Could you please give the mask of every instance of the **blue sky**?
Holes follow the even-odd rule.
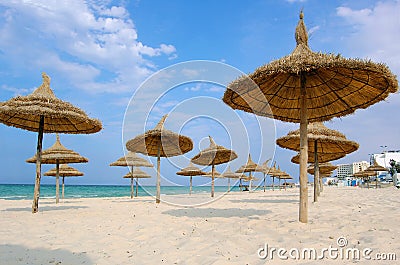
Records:
[[[274,1],[112,1],[0,0],[0,100],[5,101],[17,95],[27,95],[41,84],[41,72],[46,72],[51,78],[51,86],[56,96],[85,110],[89,116],[100,119],[105,127],[101,132],[91,135],[61,135],[61,141],[67,147],[89,158],[90,163],[71,165],[85,173],[85,177],[68,180],[72,184],[128,184],[122,177],[128,169],[107,166],[124,154],[124,142],[147,129],[152,128],[164,113],[172,112],[165,127],[192,137],[195,148],[184,156],[161,160],[163,184],[187,184],[187,179],[175,176],[175,172],[200,150],[208,145],[207,136],[212,135],[218,144],[234,148],[240,157],[231,163],[232,169],[236,169],[246,161],[249,151],[256,162],[263,162],[270,157],[298,181],[298,166],[291,163],[290,159],[296,153],[274,146],[275,138],[286,135],[290,130],[298,129],[298,125],[261,118],[227,108],[221,101],[226,83],[237,73],[250,73],[260,66],[290,53],[295,47],[294,34],[299,12],[303,7],[311,50],[331,53],[339,53],[346,57],[370,58],[374,61],[386,63],[397,76],[400,72],[400,2],[392,0],[382,1],[355,0],[349,1],[288,0]],[[334,162],[338,164],[369,159],[368,154],[382,151],[381,144],[392,150],[399,150],[400,125],[397,120],[400,97],[394,93],[387,100],[349,116],[327,122],[326,126],[340,131],[361,145],[358,151]],[[34,165],[24,163],[36,150],[36,133],[0,125],[0,147],[2,151],[0,183],[34,183]],[[162,69],[175,70],[191,60],[211,61],[225,71],[226,76],[215,76],[206,82],[187,69],[185,73],[194,80],[163,87],[155,79],[171,73]],[[44,149],[54,144],[55,134],[45,134]],[[151,106],[141,100],[140,93],[156,97]],[[206,184],[208,179],[195,178],[195,185]],[[41,183],[54,183],[54,179],[44,177]],[[142,183],[155,184],[154,178]],[[51,166],[43,165],[43,171],[50,170]],[[144,169],[154,176],[155,170]],[[143,116],[145,109],[148,116]]]

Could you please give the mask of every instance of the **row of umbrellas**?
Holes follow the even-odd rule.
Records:
[[[308,187],[307,166],[309,151],[307,128],[309,122],[324,122],[336,117],[341,117],[353,113],[358,109],[364,109],[388,97],[389,93],[395,93],[398,89],[398,83],[396,77],[387,66],[381,63],[375,63],[369,60],[351,59],[344,58],[340,55],[328,54],[313,51],[309,48],[307,31],[304,22],[304,15],[301,10],[295,33],[296,46],[292,53],[280,59],[271,62],[258,68],[250,75],[240,77],[229,84],[223,97],[223,101],[232,108],[287,122],[300,123],[300,139],[298,147],[299,153],[299,177],[300,181],[299,212],[299,222],[308,223]]]

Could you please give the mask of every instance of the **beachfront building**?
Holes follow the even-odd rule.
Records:
[[[364,170],[370,165],[367,161],[360,161],[358,162],[354,162],[350,164],[339,164],[337,170],[336,168],[337,172],[338,185],[346,186],[355,185],[353,178],[353,174]]]
[[[377,154],[371,154],[370,161],[371,159],[371,163],[374,161],[376,161],[378,165],[382,166],[386,168],[390,168],[390,160],[392,159],[396,161],[398,163],[400,163],[400,150],[393,150],[389,151],[385,151],[381,153]]]

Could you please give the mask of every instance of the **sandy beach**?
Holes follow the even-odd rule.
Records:
[[[312,190],[309,189],[310,208],[308,225],[298,222],[298,188],[278,191],[232,192],[210,203],[194,207],[185,207],[163,203],[156,205],[152,197],[125,198],[69,199],[56,205],[53,199],[40,199],[40,213],[31,214],[31,200],[0,200],[0,264],[265,264],[269,263],[280,264],[312,264],[319,261],[312,259],[295,259],[289,256],[287,260],[280,259],[277,255],[263,259],[259,257],[265,254],[265,247],[283,248],[295,255],[292,249],[314,248],[319,255],[323,248],[338,247],[337,239],[341,237],[347,243],[343,248],[363,249],[370,248],[372,252],[370,256],[374,259],[377,253],[389,254],[394,252],[400,260],[400,210],[400,191],[393,187],[378,189],[365,189],[350,187],[326,187],[317,203],[311,203]],[[335,258],[325,253],[324,262],[331,264],[377,264],[376,260],[367,260],[362,258],[358,261]],[[177,203],[192,204],[198,200],[203,200],[210,194],[197,194],[190,197],[185,195],[169,195],[168,199]],[[395,264],[397,261],[381,261],[380,264]]]

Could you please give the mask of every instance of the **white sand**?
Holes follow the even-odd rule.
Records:
[[[152,197],[89,199],[70,199],[56,205],[53,200],[40,199],[40,213],[31,214],[31,201],[24,200],[16,201],[0,200],[0,264],[213,264],[315,264],[316,260],[280,260],[275,254],[273,262],[268,258],[264,260],[258,257],[257,252],[266,242],[269,247],[284,248],[288,251],[293,248],[314,248],[320,253],[323,248],[337,247],[336,239],[343,235],[348,241],[348,245],[344,248],[373,249],[371,256],[375,257],[376,253],[396,253],[398,263],[400,258],[400,191],[394,188],[372,189],[326,187],[317,204],[312,203],[310,188],[309,224],[298,223],[298,189],[249,193],[245,192],[231,193],[209,204],[190,208],[170,205],[163,203],[156,205]],[[187,196],[168,196],[169,201],[191,203],[197,200],[204,200],[210,194],[192,195],[188,202]],[[326,254],[325,263],[332,264],[344,264],[355,263],[351,260],[334,260]],[[376,261],[367,261],[363,258],[356,264],[376,264]],[[395,264],[397,261],[385,261],[378,264]]]

